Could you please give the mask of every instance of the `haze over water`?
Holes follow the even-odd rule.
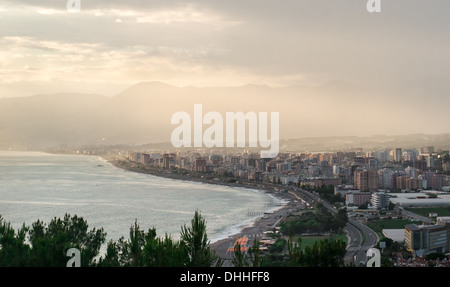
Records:
[[[28,226],[39,219],[48,224],[53,217],[62,217],[67,213],[83,217],[89,223],[89,229],[103,227],[107,233],[107,240],[117,240],[122,236],[129,239],[129,229],[136,219],[143,230],[155,227],[160,237],[167,233],[178,240],[182,224],[189,225],[196,209],[207,219],[208,238],[213,242],[235,232],[245,224],[251,223],[257,217],[249,217],[248,212],[266,212],[277,200],[270,195],[255,190],[174,180],[125,171],[117,168],[100,158],[95,156],[59,155],[31,152],[22,152],[0,151],[0,215],[17,229],[24,223]]]

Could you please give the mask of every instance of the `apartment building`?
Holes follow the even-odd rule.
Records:
[[[450,249],[450,223],[443,221],[438,221],[437,225],[425,225],[407,224],[405,227],[405,243],[407,250],[411,252],[416,256],[422,256],[428,253],[438,252],[443,253],[447,253]]]

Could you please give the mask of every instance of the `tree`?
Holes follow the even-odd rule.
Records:
[[[48,225],[39,219],[29,227],[24,226],[16,232],[0,215],[0,266],[55,267],[65,267],[69,259],[65,254],[70,248],[77,248],[80,252],[82,266],[120,267],[118,266],[169,267],[200,266],[208,267],[214,265],[221,266],[222,260],[210,250],[209,243],[206,232],[206,220],[196,211],[191,227],[182,227],[181,240],[177,241],[167,235],[163,238],[157,237],[156,229],[152,228],[146,232],[140,229],[137,220],[130,228],[130,237],[127,241],[122,237],[116,242],[112,240],[108,242],[105,256],[96,261],[101,245],[105,242],[106,234],[102,228],[88,230],[88,224],[82,217],[65,215],[63,219],[54,217]],[[259,261],[259,254],[253,253],[255,263]]]
[[[236,244],[234,247],[234,252],[233,256],[232,263],[235,267],[260,267],[262,264],[262,260],[259,248],[260,244],[255,237],[255,239],[252,246],[248,249],[248,253],[242,252],[240,244]]]
[[[262,264],[263,259],[261,257],[260,251],[259,246],[260,248],[260,242],[255,239],[257,238],[255,238],[252,246],[249,250],[249,258],[251,262],[251,266],[256,267],[260,267]]]
[[[249,267],[250,265],[241,249],[241,245],[239,243],[234,245],[234,251],[232,261],[233,266],[238,267]]]
[[[158,238],[154,237],[149,239],[146,243],[144,250],[144,266],[149,267],[182,267],[187,266],[189,262],[189,258],[186,246],[180,241],[174,241],[171,237],[167,235],[163,238]]]
[[[346,251],[346,244],[341,240],[336,240],[332,241],[325,239],[314,243],[312,247],[307,247],[303,249],[301,245],[301,239],[300,237],[296,243],[292,243],[292,238],[288,242],[288,249],[289,257],[288,266],[305,267],[340,267],[344,266],[344,258]]]
[[[99,266],[157,267],[161,267],[210,266],[215,262],[222,262],[210,250],[206,232],[206,220],[196,211],[191,227],[183,227],[180,241],[173,240],[167,233],[164,238],[157,237],[156,228],[151,228],[146,232],[139,227],[137,220],[130,228],[130,238],[126,241],[122,236],[118,242],[109,241],[106,256],[99,261]]]
[[[0,214],[0,267],[23,267],[28,265],[30,249],[29,245],[26,244],[25,241],[27,230],[25,225],[20,229],[16,233],[9,223],[5,222]]]
[[[67,250],[71,248],[76,248],[80,250],[81,258],[81,266],[91,266],[95,264],[94,258],[99,254],[100,247],[104,242],[106,238],[106,234],[103,230],[103,228],[99,229],[94,228],[89,231],[87,221],[76,215],[72,217],[67,213],[63,219],[57,218],[52,219],[48,226],[39,220],[34,223],[29,231],[29,238],[32,248],[30,252],[30,266],[65,267],[68,259],[66,255]]]
[[[105,257],[100,259],[98,266],[105,267],[116,267],[120,266],[127,267],[181,267],[186,266],[189,261],[187,250],[183,244],[179,241],[174,241],[171,237],[167,235],[163,238],[157,237],[156,229],[152,228],[147,231],[141,230],[136,220],[135,224],[130,227],[130,238],[126,241],[122,236],[117,242],[111,241],[108,244],[107,251]]]
[[[194,267],[210,267],[214,263],[221,265],[219,258],[213,253],[212,253],[210,249],[206,231],[206,220],[202,217],[198,211],[196,211],[193,218],[191,222],[191,227],[187,227],[186,225],[182,226],[181,237],[182,243],[186,246],[190,260],[188,265]]]
[[[119,267],[121,266],[120,259],[119,245],[117,243],[112,240],[110,240],[107,245],[107,248],[105,258],[101,257],[99,260],[98,265],[100,267]]]
[[[119,239],[118,243],[116,246],[118,250],[116,251],[112,251],[112,254],[116,253],[120,253],[119,261],[122,266],[132,267],[136,267],[143,266],[143,250],[145,243],[145,238],[148,234],[153,232],[153,230],[149,230],[147,234],[142,230],[139,227],[136,219],[135,222],[130,228],[129,234],[130,240],[124,241],[123,237]],[[113,244],[109,247],[113,248]]]

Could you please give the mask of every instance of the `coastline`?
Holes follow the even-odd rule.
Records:
[[[141,166],[135,165],[131,163],[126,165],[122,164],[115,156],[107,156],[103,155],[99,157],[114,166],[127,171],[151,175],[164,178],[206,184],[219,185],[237,188],[254,189],[266,193],[275,198],[275,200],[284,204],[279,204],[267,209],[267,211],[248,222],[243,222],[234,226],[230,226],[230,232],[212,241],[210,240],[210,246],[222,259],[231,260],[232,256],[227,250],[240,237],[244,236],[248,237],[252,244],[255,237],[261,237],[264,232],[277,226],[279,222],[288,215],[290,210],[296,206],[295,199],[293,195],[279,191],[279,188],[261,184],[245,184],[237,182],[226,182],[199,177],[193,177],[186,175],[175,173],[162,169],[157,170],[153,169],[146,169]]]

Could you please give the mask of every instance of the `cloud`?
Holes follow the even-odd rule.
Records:
[[[66,1],[42,0],[5,0],[0,7],[2,22],[0,33],[2,48],[0,55],[3,79],[57,79],[62,81],[64,76],[72,80],[84,81],[97,79],[107,82],[136,82],[146,80],[157,80],[179,85],[246,83],[264,84],[278,86],[292,84],[322,84],[329,81],[340,80],[362,84],[386,85],[395,82],[396,86],[409,82],[420,83],[421,79],[430,76],[440,79],[449,78],[450,59],[446,51],[450,45],[446,29],[450,23],[450,18],[444,15],[450,6],[449,1],[441,0],[430,2],[415,0],[384,1],[382,14],[372,15],[365,10],[365,1],[295,0],[278,1],[272,0],[186,1],[156,0],[149,1],[81,0],[81,13],[66,13]],[[20,75],[19,71],[27,65],[37,69]]]

